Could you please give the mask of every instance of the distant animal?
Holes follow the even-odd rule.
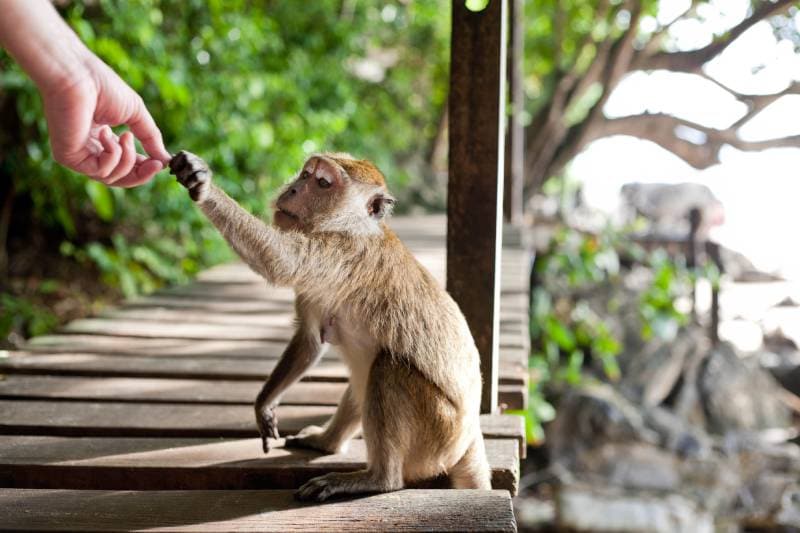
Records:
[[[724,207],[707,186],[695,183],[666,184],[662,183],[627,183],[621,189],[621,200],[628,219],[639,215],[651,222],[654,231],[678,232],[683,233],[688,232],[688,212],[695,207],[701,209],[702,221],[699,231],[700,235],[706,235],[710,228],[724,223]]]

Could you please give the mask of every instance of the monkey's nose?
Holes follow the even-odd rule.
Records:
[[[291,196],[292,195],[296,195],[298,191],[297,190],[295,187],[293,187],[289,190]]]

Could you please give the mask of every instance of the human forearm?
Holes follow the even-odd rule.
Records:
[[[85,63],[92,55],[73,31],[63,20],[48,0],[0,0],[0,43],[15,59],[41,89],[80,78],[87,69]]]

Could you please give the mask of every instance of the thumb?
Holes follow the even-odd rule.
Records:
[[[161,132],[145,106],[141,96],[135,95],[135,104],[129,117],[125,122],[135,137],[139,140],[147,154],[152,158],[160,161],[166,166],[171,158],[171,156],[164,146]]]

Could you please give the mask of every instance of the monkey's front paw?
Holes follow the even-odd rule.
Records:
[[[182,149],[169,161],[170,173],[175,175],[179,183],[187,188],[192,199],[196,202],[203,202],[208,196],[210,189],[212,173],[207,164],[198,156]]]
[[[268,438],[278,439],[279,437],[277,416],[274,407],[266,407],[268,408],[256,409],[256,420],[262,441],[263,453],[269,453],[269,447]]]
[[[332,443],[327,437],[323,429],[317,426],[308,426],[295,436],[286,436],[284,447],[289,448],[299,448],[316,450],[328,454],[333,454],[342,452],[346,450],[346,443]]]

